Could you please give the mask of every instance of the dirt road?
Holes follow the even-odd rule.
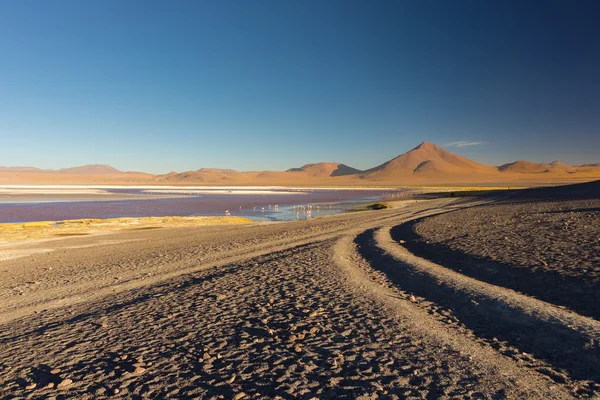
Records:
[[[307,398],[555,398],[592,397],[599,394],[600,326],[597,321],[502,287],[476,280],[406,252],[399,237],[392,239],[391,229],[413,219],[472,205],[464,200],[441,199],[406,203],[394,209],[349,214],[300,222],[253,225],[139,231],[93,238],[69,238],[47,245],[47,250],[0,263],[0,397],[11,398]]]

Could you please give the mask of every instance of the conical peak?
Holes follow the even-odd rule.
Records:
[[[426,142],[423,142],[413,149],[413,150],[424,149],[424,150],[431,149],[436,149],[437,147],[436,145],[430,142],[424,141]]]

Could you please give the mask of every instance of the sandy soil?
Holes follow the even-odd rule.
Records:
[[[105,219],[84,219],[57,221],[49,221],[0,224],[0,243],[48,238],[53,238],[69,236],[81,236],[107,232],[116,232],[129,229],[137,230],[215,225],[224,225],[246,223],[251,223],[251,220],[239,217],[193,216],[188,217],[176,216],[166,217],[111,218]]]
[[[132,231],[111,235],[111,244],[98,237],[64,238],[54,250],[0,263],[0,397],[11,398],[278,398],[568,398],[600,395],[598,372],[600,328],[596,320],[460,274],[410,254],[391,238],[390,230],[410,220],[473,205],[461,198],[398,203],[395,209],[355,213],[290,223]],[[501,321],[514,321],[507,336]],[[532,327],[544,335],[530,335]]]
[[[61,244],[56,242],[65,238],[77,236],[90,236],[107,235],[130,230],[142,230],[220,225],[242,224],[253,223],[249,219],[238,217],[225,217],[203,216],[185,217],[172,216],[166,217],[113,218],[105,219],[84,219],[74,220],[0,224],[0,260],[14,259],[35,253],[53,252],[56,247],[61,247]],[[104,238],[104,242],[115,242]]]

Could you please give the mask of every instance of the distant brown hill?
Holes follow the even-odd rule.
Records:
[[[567,169],[571,168],[571,167],[567,165],[560,161],[552,161],[549,165],[554,168],[558,168]]]
[[[38,168],[25,166],[18,166],[12,167],[0,166],[0,172],[42,172],[44,171]]]
[[[423,142],[412,150],[369,170],[365,171],[364,178],[383,179],[387,179],[395,177],[404,177],[416,174],[424,175],[479,174],[490,174],[496,172],[496,168],[478,163],[456,154],[450,152],[434,144],[427,142]]]
[[[137,172],[122,172],[108,165],[88,165],[58,170],[42,170],[32,167],[0,167],[0,184],[89,184],[158,185],[162,184],[177,185],[284,185],[317,186],[430,185],[459,185],[484,184],[505,186],[566,183],[594,180],[600,178],[600,164],[589,164],[571,167],[559,161],[538,164],[523,160],[516,161],[498,167],[482,164],[446,150],[430,142],[424,142],[409,151],[373,168],[363,171],[335,162],[312,163],[285,171],[238,171],[230,169],[202,168],[197,170],[154,175]]]
[[[578,167],[591,168],[596,168],[600,167],[600,163],[595,163],[591,164],[583,164]]]
[[[84,174],[82,175],[91,174],[118,174],[122,172],[122,171],[108,165],[102,164],[92,164],[76,167],[66,168],[60,169],[56,171],[57,173],[68,174]]]
[[[226,174],[237,173],[238,171],[231,169],[208,168],[207,168],[202,168],[198,170],[197,171],[197,172],[208,173],[221,173]]]
[[[230,169],[206,168],[202,168],[195,171],[188,171],[180,173],[172,172],[168,174],[158,175],[153,176],[155,181],[167,183],[190,182],[209,184],[214,184],[231,182],[236,181],[241,173],[237,171]]]
[[[498,166],[499,171],[504,172],[527,173],[538,173],[547,171],[552,167],[548,164],[538,164],[523,160],[519,160],[514,162],[505,164],[499,167]]]
[[[576,167],[569,166],[559,161],[555,161],[548,163],[534,163],[524,160],[520,160],[511,163],[505,164],[497,168],[502,172],[510,172],[524,174],[547,173],[568,173],[577,172]]]
[[[100,164],[92,164],[83,166],[64,168],[58,170],[48,169],[43,169],[27,166],[22,166],[10,167],[0,166],[0,172],[20,172],[43,173],[79,174],[81,175],[92,174],[115,174],[122,173],[122,171],[108,165]]]
[[[292,168],[287,170],[286,172],[302,172],[315,177],[330,177],[352,175],[362,173],[362,171],[344,164],[333,162],[323,162],[319,163],[307,164],[299,168]]]

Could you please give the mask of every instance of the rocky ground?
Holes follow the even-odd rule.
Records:
[[[406,252],[404,239],[391,239],[395,228],[410,220],[473,205],[463,200],[443,199],[398,203],[396,209],[355,213],[300,222],[218,227],[166,229],[126,232],[104,237],[67,238],[45,246],[44,251],[0,262],[0,398],[236,398],[369,398],[563,398],[592,397],[600,394],[598,372],[600,327],[595,320],[519,293],[471,278]],[[527,331],[544,330],[543,342],[555,350],[543,351]],[[503,331],[503,320],[511,320],[512,337]],[[568,352],[571,361],[559,361]]]
[[[397,228],[394,233],[408,241],[405,246],[416,254],[478,279],[513,289],[558,305],[566,307],[600,320],[600,197],[566,199],[549,196],[541,199],[520,196],[482,207],[475,207],[420,220]]]

